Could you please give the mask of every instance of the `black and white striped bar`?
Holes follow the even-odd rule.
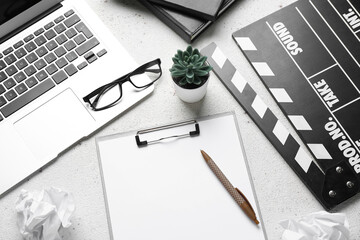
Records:
[[[338,185],[344,184],[350,179],[356,182],[356,178],[343,175],[345,179],[337,178],[339,181],[330,181],[326,176],[333,176],[333,173],[341,168],[343,172],[347,173],[351,172],[346,164],[339,164],[331,168],[322,170],[317,165],[283,125],[248,83],[215,43],[212,43],[201,50],[201,54],[207,56],[209,64],[213,67],[215,73],[239,103],[247,112],[252,119],[281,155],[288,164],[297,174],[323,206],[327,209],[330,209],[357,193],[357,189],[353,188],[351,193],[344,193],[344,188]],[[273,76],[274,74],[265,62],[256,62],[252,65],[264,76]],[[277,96],[284,101],[291,101],[291,98],[285,93],[283,89],[273,89]],[[309,128],[308,124],[304,123],[302,116],[293,116],[292,119],[300,128]],[[310,147],[321,157],[326,157],[321,146],[315,144]],[[242,38],[242,44],[247,46],[249,50],[256,50],[255,45],[250,41]],[[336,193],[335,197],[333,193]]]

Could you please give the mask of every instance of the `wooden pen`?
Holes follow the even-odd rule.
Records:
[[[257,224],[259,224],[259,222],[256,217],[254,210],[251,205],[247,199],[241,192],[239,189],[233,187],[233,186],[230,182],[218,167],[208,154],[201,150],[202,155],[206,162],[209,167],[217,177],[222,184],[229,193],[240,207],[246,214],[247,216]]]

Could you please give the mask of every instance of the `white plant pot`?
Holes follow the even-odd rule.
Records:
[[[187,89],[180,86],[174,82],[175,91],[178,97],[185,102],[190,103],[194,103],[200,101],[205,95],[207,91],[207,86],[209,81],[209,77],[204,84],[197,88],[193,89]]]

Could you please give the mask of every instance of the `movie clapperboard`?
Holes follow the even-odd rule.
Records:
[[[205,48],[202,53],[208,56],[209,63],[215,65],[214,71],[232,94],[245,109],[291,167],[326,209],[331,209],[360,192],[360,26],[360,2],[356,0],[300,0],[234,33],[234,39],[282,110],[314,158],[315,162],[311,161],[291,135],[283,127],[277,119],[240,75],[230,62],[220,51],[216,44],[212,44]]]

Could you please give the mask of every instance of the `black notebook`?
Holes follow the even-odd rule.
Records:
[[[198,18],[211,21],[215,21],[216,18],[222,4],[224,0],[202,0],[204,1],[199,0],[193,1],[195,0],[149,0],[150,2],[175,10],[179,12],[183,12],[191,16],[198,16]]]
[[[139,0],[142,4],[150,10],[161,20],[171,28],[179,35],[185,40],[189,43],[193,41],[197,37],[209,26],[211,25],[212,21],[200,20],[194,17],[172,10],[162,7],[156,4],[150,2],[146,0]],[[218,13],[218,17],[233,4],[237,0],[224,0]]]

